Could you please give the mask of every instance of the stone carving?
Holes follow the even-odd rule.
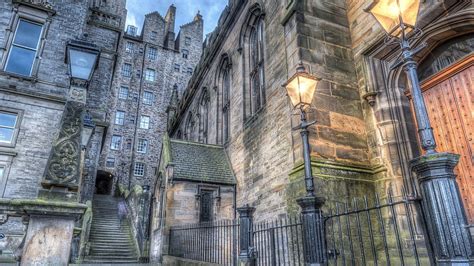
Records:
[[[87,92],[86,88],[81,86],[75,87],[77,86],[72,86],[70,89],[68,97],[69,99],[67,100],[84,103],[86,102]],[[73,85],[72,82],[71,85]]]
[[[82,121],[81,117],[84,105],[82,103],[74,102],[66,102],[66,109],[62,120],[62,124],[58,139],[54,144],[52,154],[47,169],[45,180],[54,184],[71,184],[69,183],[77,184],[79,179],[80,149],[80,138],[82,125]]]
[[[14,2],[21,3],[31,4],[34,5],[49,9],[53,9],[52,5],[49,0],[14,0]]]

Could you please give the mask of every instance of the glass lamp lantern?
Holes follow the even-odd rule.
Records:
[[[377,21],[388,34],[394,37],[399,37],[403,32],[407,33],[411,31],[415,28],[420,7],[420,0],[374,0],[366,10],[365,10],[373,15]]]
[[[97,63],[100,51],[94,45],[87,43],[78,41],[74,41],[67,44],[67,53],[66,60],[69,66],[69,71],[72,78],[86,81],[90,81],[95,68],[97,67]]]
[[[303,109],[311,105],[316,88],[318,83],[321,79],[309,74],[303,64],[299,63],[295,73],[288,81],[284,86],[286,89],[289,97],[294,108],[298,108]]]

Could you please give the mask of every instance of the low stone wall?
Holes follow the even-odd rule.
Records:
[[[164,257],[163,255],[163,261],[162,265],[171,266],[216,266],[220,264],[214,264],[206,262],[197,261],[181,258],[170,256],[165,255]]]

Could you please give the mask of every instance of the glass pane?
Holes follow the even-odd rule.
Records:
[[[14,46],[12,46],[6,67],[5,71],[15,73],[26,76],[30,76],[32,67],[35,57],[36,52],[31,50],[26,49]]]
[[[17,115],[13,114],[4,113],[0,113],[0,126],[5,127],[9,127],[14,128],[16,124],[16,121]]]
[[[13,129],[5,128],[0,128],[0,143],[11,143],[13,139],[13,135],[14,131]]]
[[[96,60],[97,54],[80,51],[79,50],[69,49],[69,58],[71,66],[71,73],[72,77],[81,79],[88,80],[94,66]]]
[[[19,45],[25,46],[36,50],[42,29],[42,26],[37,24],[32,23],[24,20],[20,20],[16,33],[15,39],[14,40],[14,44]]]
[[[4,167],[0,167],[0,178],[2,178],[4,174]]]

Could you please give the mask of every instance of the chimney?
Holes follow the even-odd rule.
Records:
[[[174,49],[175,45],[175,35],[174,30],[175,26],[176,8],[173,4],[169,7],[169,8],[165,17],[166,24],[165,28],[165,32],[166,36],[164,46],[170,48],[170,49]]]

